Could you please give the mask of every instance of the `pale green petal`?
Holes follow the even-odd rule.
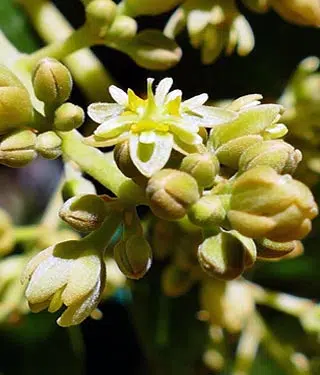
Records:
[[[203,140],[202,140],[201,136],[198,135],[197,132],[191,132],[187,129],[184,127],[184,123],[178,123],[176,124],[170,124],[170,130],[178,137],[184,142],[190,144],[198,144],[202,143]],[[198,127],[196,129],[198,132]]]
[[[129,132],[125,132],[123,133],[117,137],[115,137],[110,139],[106,139],[93,135],[86,138],[84,138],[83,142],[91,146],[98,147],[108,147],[113,146],[129,138]]]
[[[238,42],[237,51],[240,56],[244,56],[248,54],[253,50],[255,43],[255,41],[254,34],[250,25],[246,19],[243,15],[239,15],[235,20],[234,23],[234,27],[236,28],[238,36]]]
[[[165,104],[168,104],[169,102],[174,100],[178,97],[182,97],[182,91],[178,89],[174,90],[167,95],[166,99]]]
[[[94,103],[90,105],[89,105],[87,113],[92,120],[100,124],[107,120],[108,118],[120,115],[123,111],[125,107],[115,103]]]
[[[133,115],[123,116],[112,118],[103,123],[95,130],[94,134],[99,137],[103,138],[107,138],[107,139],[116,137],[120,135],[122,133],[129,130],[131,125],[135,122],[137,121],[137,116]]]
[[[175,136],[174,139],[173,149],[174,149],[184,155],[187,155],[193,153],[201,153],[206,151],[205,148],[205,147],[202,143],[200,144],[189,144],[182,141],[179,137]]]
[[[181,108],[185,111],[191,110],[191,111],[196,108],[203,105],[208,99],[208,94],[204,93],[201,94],[196,96],[195,96],[181,103]]]
[[[234,120],[238,117],[237,113],[228,109],[221,108],[209,106],[200,106],[200,107],[193,109],[193,112],[202,117],[198,121],[198,126],[208,127],[212,127],[221,124],[229,122]]]
[[[35,313],[37,313],[46,309],[47,309],[50,303],[50,300],[46,300],[45,302],[37,303],[33,304],[29,302],[28,304],[31,311]]]
[[[156,139],[156,136],[154,131],[145,131],[141,133],[139,138],[139,142],[146,144],[151,144],[155,143]]]
[[[109,92],[112,98],[120,105],[126,107],[128,104],[128,96],[126,92],[116,86],[112,85],[109,88]]]
[[[23,271],[20,279],[22,284],[25,284],[31,277],[33,273],[38,266],[40,264],[46,259],[50,256],[52,256],[52,253],[55,246],[52,246],[48,248],[38,253],[38,254],[31,258],[31,259],[26,265]]]
[[[157,105],[163,105],[165,101],[166,97],[170,90],[173,84],[173,79],[168,77],[161,80],[156,88],[155,95],[155,100]]]
[[[133,162],[140,172],[144,175],[148,177],[152,176],[156,172],[163,168],[167,162],[170,156],[173,144],[173,135],[169,133],[162,134],[160,133],[155,133],[156,139],[154,145],[144,144],[139,142],[139,134],[132,134],[129,139],[130,155]]]
[[[67,285],[62,294],[62,299],[65,305],[69,306],[80,301],[84,297],[93,290],[95,286],[100,275],[101,269],[101,265],[102,259],[95,253],[90,252],[82,255],[78,259],[74,261],[70,270],[70,276]]]
[[[238,111],[245,108],[246,107],[251,106],[255,106],[261,104],[260,100],[264,97],[263,96],[259,94],[247,94],[249,95],[242,96],[238,98],[231,102],[232,103],[227,106],[227,109],[234,111]]]

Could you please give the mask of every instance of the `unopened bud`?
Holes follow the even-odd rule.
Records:
[[[80,107],[71,103],[65,103],[56,109],[54,116],[54,125],[53,123],[55,129],[61,131],[70,131],[79,127],[83,124],[85,117],[84,110]]]
[[[53,131],[49,131],[38,135],[36,142],[36,149],[39,154],[45,158],[48,159],[52,160],[58,158],[62,153],[61,146],[62,142],[60,137],[54,132]]]
[[[36,139],[36,135],[30,130],[19,130],[5,136],[2,140],[0,144],[0,164],[15,168],[16,167],[23,167],[28,164],[36,158],[37,154],[35,150]]]
[[[259,239],[255,241],[257,246],[257,254],[258,258],[265,259],[274,259],[281,258],[293,252],[296,248],[300,246],[300,241],[278,242],[273,241],[263,238],[264,239]]]
[[[184,0],[160,0],[162,1],[156,0],[125,0],[123,4],[127,11],[134,16],[145,15],[156,15],[167,12],[179,5]]]
[[[124,41],[127,40],[131,40],[137,33],[138,27],[137,23],[134,18],[129,17],[124,15],[120,15],[116,17],[114,21],[110,27],[106,36],[106,42],[114,40],[120,40]]]
[[[64,201],[67,201],[68,199],[73,197],[77,195],[94,194],[96,194],[96,190],[94,184],[90,181],[81,176],[77,177],[76,177],[69,179],[63,184],[62,189],[62,196]]]
[[[114,258],[119,268],[123,273],[126,276],[131,279],[139,279],[143,277],[149,269],[151,265],[152,259],[152,252],[149,244],[143,236],[139,235],[134,235],[125,240],[122,240],[115,246],[114,251]]]
[[[194,177],[200,186],[207,188],[212,186],[214,182],[216,176],[219,171],[219,162],[216,156],[210,153],[205,153],[203,154],[190,154],[184,157],[181,164],[180,169],[181,170],[189,174]]]
[[[221,225],[224,220],[226,216],[226,211],[224,207],[223,203],[218,195],[208,195],[202,197],[195,203],[191,206],[188,212],[188,216],[191,222],[201,227],[212,227],[216,226]]]
[[[107,210],[104,202],[101,198],[96,195],[92,194],[86,194],[88,195],[76,196],[66,201],[60,210],[59,213],[60,218],[66,222],[76,230],[80,232],[90,232],[100,227],[107,215]]]
[[[146,191],[147,198],[149,199],[151,209],[156,216],[165,220],[175,220],[183,217],[186,213],[189,207],[199,199],[199,189],[196,180],[187,173],[170,169],[163,169],[153,175],[150,179],[147,186]]]
[[[40,60],[35,69],[32,76],[32,81],[35,93],[38,99],[49,105],[58,106],[67,100],[71,94],[72,86],[72,78],[68,69],[61,63],[57,60],[52,58],[45,58]]]
[[[14,240],[14,233],[12,221],[10,217],[7,212],[2,209],[0,209],[0,256],[4,256],[11,252],[13,250],[15,241]]]
[[[117,8],[116,4],[110,0],[93,0],[86,8],[86,23],[92,33],[100,38],[104,37],[107,32],[109,27],[115,19]]]
[[[188,292],[194,282],[191,277],[190,272],[184,271],[177,267],[173,264],[169,264],[163,271],[161,279],[162,289],[164,294],[170,297],[177,297],[182,295]]]
[[[132,161],[131,156],[130,158],[129,143],[127,140],[116,145],[114,149],[114,159],[118,167],[123,174],[128,177],[131,178],[142,175],[141,174],[139,170],[138,170]]]

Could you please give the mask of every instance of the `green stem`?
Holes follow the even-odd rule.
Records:
[[[127,203],[134,204],[146,204],[146,198],[143,190],[131,180],[124,176],[117,167],[115,163],[113,163],[100,151],[83,143],[83,138],[80,133],[75,130],[68,132],[60,132],[58,133],[62,140],[62,149],[64,156],[78,164],[82,171],[87,173],[94,178],[121,199]]]
[[[33,226],[27,226],[15,227],[14,229],[14,233],[15,241],[18,242],[24,242],[36,240],[42,235],[43,235],[43,228],[40,226],[35,225]]]

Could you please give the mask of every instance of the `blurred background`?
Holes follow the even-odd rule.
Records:
[[[235,54],[229,57],[221,56],[214,64],[207,66],[201,64],[198,51],[193,50],[184,31],[177,40],[183,50],[183,58],[177,66],[167,72],[153,72],[137,67],[128,56],[105,47],[97,47],[93,49],[108,69],[119,86],[125,88],[130,87],[142,95],[145,89],[146,77],[153,77],[157,80],[167,76],[173,76],[175,88],[181,88],[186,98],[204,92],[208,93],[211,100],[228,99],[251,93],[261,93],[267,101],[276,101],[281,94],[289,78],[299,62],[305,57],[313,55],[320,57],[320,31],[312,28],[295,26],[287,23],[272,11],[264,15],[252,14],[239,4],[241,10],[248,20],[255,34],[256,46],[248,57],[240,57]],[[139,374],[149,374],[146,361],[130,317],[130,296],[125,293],[120,293],[100,306],[104,318],[99,321],[87,320],[78,328],[62,329],[55,324],[57,316],[48,313],[30,314],[20,321],[0,326],[0,375],[81,374],[85,375],[122,373]],[[4,167],[0,167],[0,205],[12,215],[16,224],[31,224],[38,220],[58,182],[63,167],[59,161],[49,161],[39,158],[32,165],[20,170],[16,170]],[[249,275],[252,280],[266,287],[317,300],[320,296],[320,253],[318,249],[320,244],[319,219],[315,219],[313,233],[304,242],[306,251],[304,255],[296,259],[257,264]],[[31,52],[43,44],[19,7],[11,0],[0,0],[0,27],[20,51]],[[265,308],[260,311],[271,326],[276,328],[276,333],[282,340],[298,342],[302,350],[320,359],[320,350],[315,337],[307,337],[296,320]],[[81,26],[84,19],[83,7],[79,0],[55,0],[54,2],[75,27]],[[272,364],[264,354],[260,352],[252,373],[262,375],[279,375],[283,374],[277,366]],[[141,17],[138,22],[141,29],[150,27],[162,29],[169,15],[163,15],[158,17]],[[182,336],[177,342],[187,354],[188,318],[177,316]],[[71,101],[86,107],[85,100],[75,87]],[[312,188],[318,202],[320,198],[319,184]],[[180,306],[187,306],[188,300],[181,296]],[[143,306],[149,310],[152,320],[152,306]],[[148,276],[152,282],[154,269]]]

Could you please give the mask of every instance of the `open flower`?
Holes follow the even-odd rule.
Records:
[[[126,93],[115,86],[110,86],[109,91],[116,103],[94,103],[89,106],[88,111],[89,116],[96,122],[101,124],[95,131],[93,136],[86,139],[87,143],[99,147],[112,146],[125,140],[129,141],[130,156],[133,162],[140,172],[148,177],[163,168],[169,159],[173,148],[182,153],[197,152],[203,141],[198,133],[201,127],[212,127],[218,124],[227,122],[237,117],[236,113],[228,109],[216,108],[202,105],[208,100],[208,94],[201,94],[183,102],[181,90],[169,92],[174,81],[170,78],[166,78],[160,81],[154,93],[152,87],[153,81],[150,77],[147,81],[147,96],[145,100],[139,97],[130,89]]]
[[[59,310],[63,304],[67,307],[57,322],[61,326],[69,326],[78,324],[88,317],[98,304],[100,300],[105,285],[106,277],[106,267],[101,253],[95,249],[88,248],[88,244],[81,241],[72,240],[59,243],[42,251],[30,260],[26,267],[22,276],[22,283],[28,282],[26,290],[26,297],[28,301],[30,309],[34,312],[38,312],[46,309],[50,312],[55,312]]]

